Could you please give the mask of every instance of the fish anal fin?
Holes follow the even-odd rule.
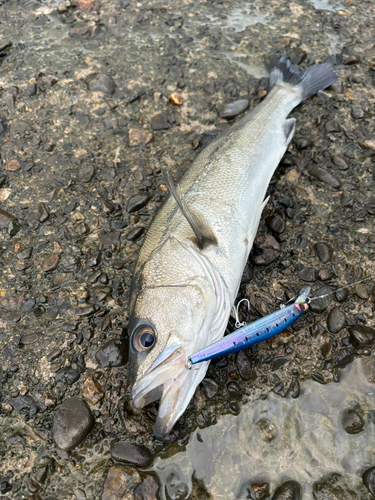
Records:
[[[165,183],[172,197],[173,197],[182,213],[196,236],[199,248],[201,249],[210,244],[217,244],[217,239],[207,224],[203,221],[199,215],[193,212],[188,205],[184,196],[181,192],[178,186],[174,185],[167,171],[162,167],[162,175]]]
[[[296,119],[294,118],[289,118],[288,120],[287,118],[283,126],[284,130],[285,137],[286,141],[286,145],[288,146],[290,142],[293,137],[295,131]]]

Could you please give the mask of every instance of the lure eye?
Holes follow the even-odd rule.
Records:
[[[156,336],[154,330],[148,325],[140,325],[135,331],[133,335],[133,345],[135,349],[139,352],[143,352],[148,350],[152,348],[156,341]]]

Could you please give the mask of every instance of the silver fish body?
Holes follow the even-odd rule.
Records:
[[[271,73],[272,90],[260,104],[202,151],[179,182],[179,188],[187,204],[215,237],[215,241],[202,247],[198,243],[192,228],[173,197],[169,196],[153,220],[139,255],[132,285],[130,304],[130,372],[133,383],[133,404],[139,408],[161,397],[158,415],[154,431],[159,438],[167,435],[186,408],[208,367],[208,362],[203,363],[193,370],[187,370],[185,365],[189,355],[220,339],[224,334],[230,312],[236,297],[245,265],[255,237],[262,211],[266,203],[264,199],[269,182],[294,133],[295,118],[287,119],[289,112],[304,99],[331,84],[337,77],[329,64],[315,66],[302,73],[286,59],[277,60]]]

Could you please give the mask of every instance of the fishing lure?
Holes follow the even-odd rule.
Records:
[[[187,368],[191,368],[192,365],[242,350],[262,341],[266,340],[280,333],[295,321],[309,309],[309,301],[308,297],[311,289],[310,287],[304,287],[301,291],[299,296],[293,304],[286,306],[275,312],[240,328],[231,334],[195,353],[188,358],[187,364]]]

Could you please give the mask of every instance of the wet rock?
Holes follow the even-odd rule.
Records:
[[[323,281],[327,281],[332,279],[333,278],[333,274],[331,270],[327,269],[321,269],[320,271],[319,269],[318,276],[319,280]]]
[[[4,210],[0,209],[0,229],[3,228],[8,227],[11,222],[16,220],[16,217],[15,217]]]
[[[31,299],[24,301],[20,308],[20,312],[22,313],[26,313],[32,311],[33,307],[34,309],[35,303],[36,303],[34,299]]]
[[[347,170],[349,167],[348,163],[341,157],[339,156],[333,156],[332,159],[333,164],[338,167],[339,170]]]
[[[181,106],[183,105],[183,101],[182,97],[178,94],[176,93],[172,93],[169,99],[170,103],[173,105],[177,106]]]
[[[325,386],[326,382],[322,373],[318,371],[315,371],[312,375],[312,380],[313,380]]]
[[[341,79],[337,79],[336,82],[333,83],[330,88],[336,93],[339,94],[343,94],[344,88],[343,83]]]
[[[252,483],[251,486],[254,493],[256,499],[259,500],[264,500],[269,497],[269,487],[268,483]]]
[[[5,495],[11,491],[12,491],[12,486],[8,481],[4,480],[5,481],[1,481],[0,486],[0,493]]]
[[[121,230],[127,227],[128,225],[129,224],[125,221],[121,220],[115,220],[112,225],[114,229],[119,230]]]
[[[2,100],[6,105],[8,108],[9,112],[13,113],[15,109],[15,105],[16,99],[14,95],[10,93],[6,92],[2,95]]]
[[[43,271],[47,272],[52,271],[57,268],[58,264],[59,264],[60,256],[59,254],[50,254],[42,263],[42,267]]]
[[[349,294],[349,293],[348,289],[341,289],[343,290],[338,290],[335,292],[335,296],[336,300],[340,302],[344,302],[347,298]]]
[[[344,66],[345,65],[351,65],[358,64],[360,61],[360,56],[356,55],[352,55],[348,57],[343,61]]]
[[[216,395],[219,389],[219,387],[217,383],[211,379],[210,378],[206,378],[201,382],[200,387],[205,396],[209,399],[210,399]]]
[[[261,419],[261,420],[257,422],[256,426],[259,434],[259,436],[264,442],[269,443],[273,441],[277,436],[278,435],[278,431],[276,426],[275,423],[266,419]]]
[[[96,352],[96,357],[101,367],[105,367],[122,366],[126,364],[128,355],[128,344],[125,340],[121,339],[112,339],[100,349]]]
[[[369,298],[369,294],[368,290],[366,286],[362,284],[356,284],[354,288],[355,294],[360,298],[364,300],[366,300]]]
[[[251,261],[255,264],[260,266],[264,266],[269,264],[274,261],[279,257],[280,253],[280,245],[273,236],[262,234],[258,234],[255,239],[251,256]]]
[[[22,168],[21,163],[17,160],[11,160],[4,166],[5,170],[13,172],[20,170]]]
[[[280,368],[285,365],[289,360],[290,362],[290,358],[285,356],[281,356],[279,357],[273,358],[270,366],[272,372]]]
[[[278,234],[282,234],[285,230],[285,222],[282,217],[278,214],[274,214],[266,217],[265,222],[267,227],[272,231]]]
[[[221,118],[229,119],[237,116],[242,113],[248,108],[249,104],[249,100],[247,99],[241,99],[228,104],[226,104],[219,110],[219,114]]]
[[[128,134],[129,140],[129,145],[130,147],[134,147],[148,144],[154,141],[154,137],[152,133],[147,131],[148,130],[140,129],[130,129]]]
[[[327,319],[327,326],[328,330],[332,333],[337,333],[343,328],[344,328],[346,321],[344,313],[339,309],[339,308],[335,307],[329,312]]]
[[[94,175],[95,171],[93,166],[89,164],[85,164],[81,166],[81,167],[78,174],[78,177],[81,182],[86,183],[90,182]]]
[[[154,115],[151,119],[151,126],[152,130],[156,131],[160,130],[169,129],[170,127],[167,117],[163,114],[156,114],[158,115]]]
[[[351,111],[352,117],[356,119],[359,119],[364,117],[364,113],[365,114],[363,109],[359,107],[353,107]]]
[[[331,174],[327,171],[321,168],[314,164],[309,164],[306,168],[307,172],[318,180],[325,183],[330,186],[336,189],[340,188],[341,184],[342,183]]]
[[[144,232],[144,228],[142,227],[137,227],[133,229],[127,234],[127,235],[126,239],[129,241],[134,241],[140,237],[143,233]]]
[[[160,486],[155,476],[147,476],[139,486],[135,489],[134,494],[134,500],[155,500],[158,496],[158,491]]]
[[[14,220],[10,222],[8,226],[8,234],[11,236],[15,236],[21,229],[21,227],[17,220]]]
[[[40,339],[40,335],[35,333],[31,334],[30,334],[22,336],[21,341],[20,339],[20,344],[25,345],[30,345],[34,343],[38,340]]]
[[[325,296],[327,297],[316,299],[318,300],[311,301],[310,306],[310,308],[313,312],[320,313],[326,310],[332,299],[332,295]],[[319,297],[330,293],[332,290],[329,286],[324,286],[314,293],[314,297]]]
[[[375,497],[375,467],[371,467],[365,471],[362,477],[363,482],[366,487],[371,494]]]
[[[111,453],[111,457],[115,460],[119,462],[137,466],[138,467],[150,467],[153,461],[153,456],[150,450],[144,445],[127,442],[117,442],[112,446]]]
[[[55,379],[56,382],[65,382],[70,385],[74,384],[80,377],[80,373],[76,370],[71,368],[63,368],[56,374]]]
[[[335,368],[343,368],[349,364],[354,360],[354,354],[352,350],[348,348],[344,348],[337,351],[333,359],[332,360],[332,366]]]
[[[104,392],[101,386],[98,381],[94,377],[94,375],[89,375],[84,382],[82,388],[82,395],[87,401],[93,405],[96,405],[104,396]]]
[[[30,418],[34,415],[40,411],[40,409],[38,405],[32,396],[26,395],[21,395],[10,400],[10,403],[16,412],[20,414],[23,414]]]
[[[91,430],[94,424],[94,419],[89,409],[85,403],[77,397],[75,396],[66,400],[65,400],[55,413],[52,428],[52,439],[59,448],[65,451],[70,451],[81,443]]]
[[[303,492],[300,484],[295,481],[288,481],[277,487],[271,500],[301,500]]]
[[[150,198],[151,197],[147,194],[138,194],[130,199],[128,202],[127,207],[127,211],[128,213],[132,213],[137,211],[144,207],[148,202]]]
[[[337,122],[333,121],[330,120],[325,123],[325,129],[327,133],[339,132],[341,129],[341,128]]]
[[[358,410],[352,409],[348,409],[343,412],[342,419],[342,425],[345,431],[349,434],[355,434],[359,433],[363,430],[365,423],[363,419]]]
[[[316,270],[312,267],[303,267],[297,273],[300,279],[306,282],[315,282],[316,280]]]
[[[242,391],[240,387],[237,383],[232,381],[227,384],[227,388],[228,394],[230,399],[238,400],[238,401],[242,399]]]
[[[341,475],[337,473],[333,473],[313,485],[313,494],[315,500],[357,500],[357,495],[352,491],[348,487],[345,483]]]
[[[47,221],[49,217],[49,212],[47,206],[44,204],[46,203],[40,203],[38,207],[38,218],[39,222],[43,223]]]
[[[246,351],[239,351],[236,355],[236,365],[239,373],[242,379],[247,380],[251,379],[252,371],[252,364],[250,359]]]
[[[24,97],[30,97],[35,95],[37,90],[36,84],[35,83],[31,83],[27,88],[24,93]]]
[[[94,73],[89,75],[86,79],[87,85],[90,91],[100,92],[112,96],[115,91],[115,84],[112,78],[107,75]]]
[[[137,486],[141,484],[142,480],[138,472],[134,468],[129,466],[115,465],[110,468],[104,483],[103,490],[101,496],[101,500],[130,500],[134,498],[134,491]]]
[[[317,255],[320,261],[324,264],[328,263],[332,260],[333,252],[333,248],[329,245],[323,242],[319,242],[314,245],[314,247],[317,253]]]
[[[71,29],[70,28],[69,35],[71,37],[82,37],[87,36],[90,32],[90,27],[88,26],[83,25],[81,26],[77,26]]]
[[[372,347],[375,342],[375,329],[367,326],[357,324],[349,329],[350,339],[351,344],[356,348],[360,348],[361,349],[367,347]]]
[[[100,240],[103,247],[109,247],[113,245],[115,245],[114,246],[118,244],[120,240],[120,233],[117,231],[112,231],[108,233],[103,235]]]
[[[54,348],[46,357],[47,361],[50,362],[54,361],[56,359],[62,354],[62,350],[59,348]]]

